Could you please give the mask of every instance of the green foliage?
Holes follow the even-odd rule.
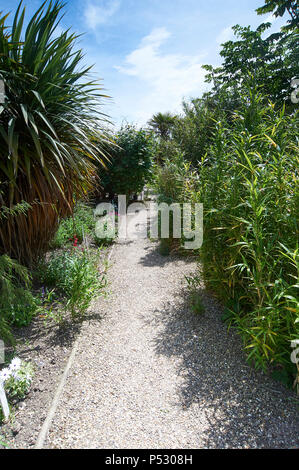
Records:
[[[282,17],[287,11],[292,18],[288,21],[288,25],[284,28],[287,30],[298,28],[299,16],[298,0],[265,0],[265,5],[257,9],[256,12],[260,15],[272,12],[275,17]]]
[[[290,98],[292,90],[291,86],[291,82],[293,78],[299,75],[298,57],[299,53],[298,44],[298,38],[295,32],[287,33],[280,32],[269,36],[265,38],[263,36],[271,24],[268,23],[260,25],[255,32],[249,27],[242,27],[238,25],[233,27],[236,38],[235,40],[224,43],[220,54],[223,59],[223,63],[221,67],[215,68],[208,66],[203,66],[208,72],[205,80],[213,84],[213,90],[212,94],[218,96],[219,91],[228,90],[229,93],[240,93],[249,76],[253,77],[255,82],[263,91],[263,98],[265,102],[269,99],[274,103],[279,106],[286,104],[291,111],[295,108],[292,104]]]
[[[181,211],[182,209],[182,205],[189,198],[191,189],[197,180],[197,176],[195,171],[191,170],[191,163],[184,161],[182,153],[176,153],[173,160],[167,159],[163,162],[163,166],[155,165],[154,176],[152,186],[157,197],[158,204],[163,203],[171,205],[172,203],[181,204]],[[171,251],[179,249],[184,239],[183,235],[180,239],[173,237],[173,212],[169,211],[169,238],[161,238],[160,243],[160,253],[164,256],[168,255]],[[159,236],[162,236],[160,227],[161,225],[161,211],[159,211],[158,218],[158,232]],[[181,217],[181,229],[183,226],[183,214]]]
[[[191,276],[185,276],[187,282],[189,293],[189,298],[190,306],[194,313],[199,314],[203,314],[205,310],[204,306],[202,302],[202,298],[199,292],[199,285],[201,281],[201,279],[198,275],[195,275]]]
[[[185,178],[187,175],[188,169],[188,165],[183,162],[182,154],[177,156],[177,158],[172,160],[168,159],[165,160],[163,166],[157,165],[155,167],[154,177],[152,185],[154,190],[158,197],[158,203],[165,202],[170,204],[173,202],[181,202],[183,195]]]
[[[160,242],[159,251],[162,256],[167,256],[170,254],[171,250],[171,240],[166,238],[162,238]]]
[[[13,369],[11,369],[11,373],[9,377],[5,382],[5,386],[4,387],[9,401],[21,400],[29,393],[30,388],[34,373],[32,364],[28,362],[20,361],[20,367]],[[12,365],[17,359],[12,361]]]
[[[150,180],[151,176],[152,161],[154,148],[154,142],[151,136],[143,129],[138,130],[131,125],[125,125],[114,138],[117,145],[110,151],[111,159],[111,163],[107,165],[109,171],[100,170],[100,177],[104,192],[110,194],[110,197],[114,197],[116,194],[121,195],[123,194],[129,197],[141,191],[146,183]]]
[[[223,98],[219,95],[217,101],[211,98],[196,99],[192,99],[188,102],[184,100],[183,105],[183,115],[177,120],[173,130],[173,140],[180,151],[184,154],[184,159],[192,163],[196,167],[199,161],[205,158],[208,149],[212,142],[216,125],[219,120],[226,117],[227,104]]]
[[[157,113],[150,119],[148,123],[150,128],[155,132],[158,137],[165,141],[169,139],[171,136],[172,130],[175,124],[176,120],[176,116],[173,115],[169,113]]]
[[[33,296],[29,290],[31,284],[29,274],[26,268],[20,265],[17,261],[13,260],[6,255],[2,255],[0,258],[0,338],[11,343],[13,339],[11,332],[11,326],[24,326],[28,325],[36,312],[38,308],[38,301]]]
[[[298,284],[299,264],[298,231],[299,197],[298,186],[298,111],[288,115],[284,108],[278,109],[270,103],[266,103],[252,76],[239,96],[238,107],[228,120],[224,112],[222,118],[213,123],[213,130],[203,156],[198,162],[196,170],[181,157],[166,161],[155,169],[155,188],[159,202],[201,202],[204,208],[204,234],[200,257],[204,280],[211,290],[221,298],[226,306],[224,319],[237,328],[242,337],[249,359],[257,366],[265,369],[270,365],[278,366],[276,375],[289,378],[283,382],[289,383],[297,372],[296,367],[291,361],[291,341],[299,337],[299,319]],[[201,279],[197,276],[190,280],[192,309],[202,311],[201,299],[198,291]],[[198,114],[189,114],[190,121],[197,120]],[[207,113],[207,123],[211,114]],[[201,117],[204,126],[204,113]]]
[[[51,242],[51,248],[60,248],[71,242],[73,242],[75,237],[77,238],[79,243],[83,242],[83,237],[88,235],[90,236],[94,236],[94,232],[95,222],[94,213],[93,209],[89,206],[85,204],[80,203],[75,206],[74,212],[72,216],[65,219],[61,220],[57,231],[54,238]]]
[[[111,245],[114,241],[117,236],[118,230],[118,216],[115,211],[115,213],[114,214],[110,214],[107,219],[105,215],[105,222],[102,217],[97,221],[103,224],[103,230],[106,234],[105,238],[103,235],[99,236],[97,234],[98,232],[96,228],[95,229],[94,236],[94,240],[95,244],[101,248],[102,247]],[[114,218],[114,227],[113,224],[113,216]]]
[[[29,217],[21,213],[14,217],[8,216],[0,226],[0,253],[7,253],[12,257],[28,264],[46,249],[57,228],[57,219],[71,213],[74,195],[79,196],[94,186],[95,162],[103,163],[103,154],[91,143],[91,135],[95,134],[99,142],[103,138],[101,130],[104,117],[101,113],[99,105],[103,97],[98,84],[89,80],[89,68],[80,68],[83,56],[82,50],[74,50],[77,36],[68,31],[57,34],[63,5],[60,1],[44,2],[24,28],[25,9],[21,10],[20,4],[10,27],[7,23],[8,14],[0,16],[0,73],[5,85],[5,98],[4,109],[0,116],[0,151],[1,157],[0,180],[3,190],[2,204],[10,208],[23,201],[32,206],[29,212]]]
[[[6,317],[8,322],[12,325],[18,327],[28,326],[31,322],[40,307],[40,303],[38,299],[32,295],[31,291],[21,288],[15,288],[15,295],[6,302],[5,301]]]
[[[295,372],[295,367],[290,361],[291,341],[299,336],[298,274],[299,270],[298,248],[296,241],[298,234],[298,149],[296,145],[296,134],[298,127],[298,113],[288,117],[283,110],[277,111],[270,105],[265,107],[257,90],[251,88],[246,96],[241,110],[235,114],[235,122],[231,128],[224,128],[219,124],[214,136],[215,141],[209,152],[214,165],[201,165],[198,170],[199,176],[197,190],[191,194],[204,204],[204,238],[201,254],[204,277],[208,285],[227,303],[226,318],[237,327],[242,336],[249,358],[258,366],[263,368],[272,363],[283,364],[286,370]]]
[[[65,310],[69,310],[73,318],[82,317],[88,308],[93,298],[105,287],[106,283],[105,274],[99,272],[98,264],[99,260],[99,253],[93,254],[87,250],[76,248],[70,250],[52,254],[51,258],[40,267],[38,273],[41,283],[49,287],[54,287],[62,297]]]
[[[38,309],[38,301],[31,293],[29,289],[31,284],[30,276],[26,268],[5,254],[0,257],[0,338],[8,342],[13,342],[13,337],[11,331],[11,326],[15,326],[19,327],[28,325]],[[14,217],[21,213],[26,215],[31,206],[23,201],[22,202],[10,208],[3,205],[0,210],[0,221],[9,217]]]
[[[289,385],[294,379],[299,388],[299,369],[291,360],[291,342],[299,337],[299,320],[298,283],[299,269],[298,222],[299,206],[298,177],[298,111],[291,101],[291,80],[299,75],[298,62],[298,41],[296,28],[298,17],[297,2],[267,0],[265,7],[259,13],[271,12],[280,17],[287,8],[294,22],[278,33],[265,37],[269,24],[261,24],[255,32],[248,27],[234,26],[236,41],[226,41],[221,52],[223,63],[221,67],[204,66],[208,73],[205,79],[213,84],[212,90],[201,98],[183,103],[183,115],[177,118],[168,140],[173,151],[156,166],[154,183],[159,202],[200,202],[204,208],[204,234],[200,257],[202,275],[187,279],[191,292],[191,301],[195,310],[203,311],[199,291],[202,276],[208,286],[225,304],[223,319],[236,327],[242,337],[249,361],[261,368],[274,367],[274,376]]]

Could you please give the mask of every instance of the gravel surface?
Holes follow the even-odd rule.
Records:
[[[43,320],[38,317],[27,327],[16,329],[14,335],[18,342],[17,347],[16,355],[26,361],[30,361],[34,368],[34,376],[32,385],[29,393],[24,400],[20,401],[13,410],[10,420],[7,424],[0,426],[0,449],[2,448],[1,441],[4,441],[9,448],[30,448],[34,446],[41,427],[47,415],[47,412],[53,398],[53,394],[59,382],[61,374],[80,329],[80,325],[72,323],[62,326],[51,323],[45,324]]]
[[[261,372],[256,371],[247,365],[239,338],[233,331],[228,332],[221,320],[221,307],[203,288],[201,292],[205,313],[198,315],[190,311],[185,277],[196,270],[196,262],[187,259],[160,255],[156,244],[146,240],[117,243],[112,256],[109,273],[111,295],[105,300],[100,300],[101,321],[94,319],[84,325],[80,335],[77,353],[45,445],[46,448],[109,448],[113,449],[148,448],[293,448],[298,447],[298,403],[294,394]]]

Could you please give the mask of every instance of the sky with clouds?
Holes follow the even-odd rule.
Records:
[[[64,16],[58,30],[70,29],[78,33],[84,33],[78,42],[85,53],[84,61],[89,65],[94,64],[93,78],[100,79],[105,92],[112,97],[105,105],[104,111],[110,115],[112,120],[118,125],[124,120],[143,126],[153,114],[159,112],[180,112],[182,99],[199,96],[209,87],[204,81],[203,64],[220,65],[221,61],[219,54],[222,43],[233,38],[231,27],[236,24],[255,28],[263,21],[269,20],[273,21],[271,32],[279,30],[285,19],[273,19],[269,15],[259,16],[255,13],[255,9],[264,4],[263,0],[136,0],[65,0]],[[20,0],[0,0],[0,12],[15,11]],[[22,0],[27,10],[27,20],[42,3],[42,0]]]

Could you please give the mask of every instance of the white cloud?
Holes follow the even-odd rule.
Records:
[[[216,40],[216,41],[219,45],[224,43],[234,38],[234,33],[232,29],[232,26],[227,26],[229,27],[224,28],[217,37]]]
[[[134,116],[139,121],[145,121],[151,117],[153,113],[169,111],[178,112],[181,104],[182,98],[192,95],[199,96],[206,87],[204,80],[205,72],[201,67],[202,65],[201,60],[203,55],[192,56],[177,54],[169,54],[161,52],[161,47],[171,35],[166,28],[156,28],[147,36],[143,38],[138,48],[134,50],[126,57],[124,66],[116,66],[115,68],[120,72],[129,76],[136,78],[144,83],[144,92],[141,98],[135,106]]]
[[[273,23],[278,19],[275,15],[271,13],[272,14],[270,14],[265,18],[263,22],[266,23],[268,22]]]
[[[94,2],[89,1],[86,8],[84,12],[85,20],[89,28],[94,29],[99,25],[107,22],[111,16],[113,16],[120,7],[120,0],[110,0],[106,1],[102,0],[98,0]]]

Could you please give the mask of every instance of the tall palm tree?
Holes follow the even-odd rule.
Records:
[[[78,36],[67,31],[57,36],[57,28],[63,6],[59,0],[52,2],[45,1],[29,22],[25,32],[23,27],[25,11],[19,3],[11,28],[6,25],[8,15],[0,14],[0,75],[5,87],[5,98],[4,109],[0,116],[0,206],[12,207],[24,200],[32,206],[27,214],[19,214],[15,217],[7,216],[0,226],[0,254],[5,253],[27,264],[45,250],[51,237],[56,229],[59,216],[64,216],[72,211],[74,198],[86,193],[94,182],[95,162],[104,162],[104,156],[91,142],[91,135],[97,134],[97,140],[104,138],[102,131],[103,124],[108,118],[98,110],[103,98],[108,98],[102,92],[99,84],[89,79],[89,68],[79,69],[83,56],[81,50],[75,51],[74,44]]]
[[[162,113],[158,112],[160,113],[155,114],[149,121],[148,123],[150,127],[160,138],[164,140],[168,140],[169,139],[171,135],[171,131],[175,123],[176,119],[176,117],[169,113]]]

